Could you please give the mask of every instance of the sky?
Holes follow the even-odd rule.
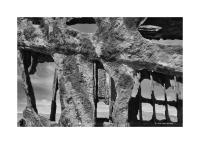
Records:
[[[37,67],[37,70],[35,74],[30,76],[31,78],[32,85],[33,87],[36,100],[36,102],[39,113],[49,114],[50,113],[52,94],[53,76],[54,76],[55,64],[53,63],[39,63]],[[17,83],[18,86],[17,91],[18,89],[17,96],[17,112],[20,113],[23,111],[26,105],[26,96],[24,91],[21,77],[19,68],[18,70]],[[75,24],[77,25],[73,25],[72,27],[82,32],[89,33],[93,33],[96,31],[97,27],[95,24]],[[59,96],[57,99],[57,112],[60,113],[60,109]]]
[[[97,28],[96,24],[78,24],[70,26],[82,32],[87,33],[96,33],[94,32],[98,29]]]
[[[39,113],[48,114],[50,113],[50,109],[52,96],[52,89],[54,72],[55,68],[55,64],[53,63],[39,63],[37,67],[37,72],[33,75],[31,75],[31,80],[35,94],[36,102]],[[17,82],[18,86],[17,91],[18,89],[17,96],[17,112],[20,113],[23,111],[26,105],[26,98],[25,93],[23,87],[20,71],[18,68]],[[73,25],[72,27],[82,32],[89,33],[93,33],[95,32],[97,28],[95,24],[76,24],[78,25]],[[143,80],[141,84],[142,86],[142,93],[143,97],[150,98],[150,89],[149,80]],[[162,89],[161,86],[155,86],[155,95],[157,99],[163,99],[164,101],[164,94]],[[169,100],[175,100],[175,94],[171,87],[167,91],[168,96]],[[152,111],[152,107],[148,104],[144,104],[144,110],[147,111]],[[59,96],[58,94],[57,101],[57,112],[60,113],[60,109]],[[156,108],[159,111],[164,112],[164,106],[161,106],[157,105]],[[161,40],[157,42],[163,43],[173,44],[175,43],[171,41],[165,41]],[[178,40],[175,44],[177,43],[181,44],[183,42]],[[171,109],[168,111],[174,112],[173,108],[169,108]],[[181,86],[181,93],[182,91],[182,84]]]
[[[55,68],[55,64],[53,63],[39,63],[37,67],[37,72],[33,75],[30,76],[31,78],[32,85],[33,87],[37,105],[38,110],[44,113],[48,113],[50,112],[50,108],[52,96],[52,89],[54,72]],[[23,87],[22,80],[20,74],[20,72],[18,72],[18,81],[17,79],[18,85],[18,112],[22,112],[24,108],[26,105],[26,98],[25,93]]]

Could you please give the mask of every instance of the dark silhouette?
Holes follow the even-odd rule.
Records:
[[[141,97],[141,87],[139,86],[137,95],[135,96],[137,97],[131,97],[128,104],[128,121],[130,124],[130,126],[132,126],[138,123],[139,122],[137,118],[137,115],[140,108],[140,102],[139,98]]]
[[[53,89],[53,96],[51,106],[50,120],[53,121],[55,121],[56,117],[56,106],[57,108],[56,103],[56,95],[58,88],[58,84],[57,71],[55,70],[54,74]]]
[[[30,78],[28,69],[31,64],[31,53],[29,51],[21,50],[20,51],[20,56],[19,60],[20,60],[22,64],[21,63],[22,71],[22,78],[24,82],[24,87],[27,98],[27,105],[33,108],[36,113],[38,113],[37,107],[36,106],[36,102],[34,92]]]
[[[18,126],[23,127],[27,126],[26,125],[26,121],[24,119],[20,119],[18,123]]]
[[[115,83],[112,77],[111,79],[111,96],[109,102],[109,120],[112,122],[113,121],[112,116],[113,108],[114,104],[117,94],[115,86]]]

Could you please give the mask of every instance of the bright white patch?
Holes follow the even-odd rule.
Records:
[[[109,116],[109,106],[103,103],[104,102],[99,102],[97,105],[97,117],[100,118],[108,118]]]
[[[37,105],[48,106],[50,106],[51,103],[49,103],[51,102],[45,99],[41,99],[43,100],[38,100],[37,103]]]
[[[95,51],[98,57],[100,57],[100,56],[102,53],[101,49],[101,45],[96,45],[96,47]]]
[[[108,73],[106,71],[106,81],[109,86],[110,84],[110,77]]]
[[[120,70],[128,74],[129,75],[133,75],[133,69],[132,68],[127,66],[128,65],[122,64],[122,67],[120,67]]]
[[[158,61],[158,64],[165,66],[170,66],[168,64],[164,62]]]

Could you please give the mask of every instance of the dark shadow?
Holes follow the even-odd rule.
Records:
[[[115,86],[115,83],[112,77],[111,80],[111,101],[115,101],[116,99],[117,94]]]
[[[177,101],[177,112],[178,124],[182,126],[183,126],[183,101],[179,99]]]
[[[96,22],[94,18],[90,17],[83,17],[81,18],[74,18],[69,21],[66,22],[67,25],[71,25],[80,24],[96,24]]]
[[[138,97],[131,97],[128,104],[128,122],[131,123],[138,123],[137,114],[138,114],[139,106],[139,101]]]
[[[26,121],[24,119],[20,119],[22,120],[19,120],[18,125],[20,127],[25,127],[26,125]]]
[[[56,68],[54,74],[53,89],[53,96],[51,106],[50,119],[51,121],[55,121],[56,119],[56,110],[57,106],[56,103],[56,99],[58,87],[58,81],[57,72]]]
[[[112,116],[113,109],[114,103],[116,99],[117,94],[115,86],[115,83],[112,77],[111,78],[111,97],[109,103],[109,120],[113,121]]]
[[[143,37],[149,39],[178,39],[182,40],[183,38],[183,18],[181,17],[172,17],[174,18],[164,17],[161,18],[157,17],[150,17],[141,25],[151,25],[158,26],[162,28],[161,30],[155,31],[143,30],[139,28],[139,30]]]
[[[49,117],[50,121],[56,121],[56,108],[57,108],[56,104],[56,100],[52,100],[51,106],[50,119]]]
[[[104,122],[109,122],[109,119],[105,118],[97,118],[96,121],[96,125],[94,126],[99,127],[103,127],[104,126]]]

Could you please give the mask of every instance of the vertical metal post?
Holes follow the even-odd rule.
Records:
[[[183,112],[182,111],[182,102],[179,98],[179,94],[178,90],[179,92],[178,87],[179,89],[177,81],[176,76],[174,76],[174,84],[175,82],[174,90],[176,95],[177,107],[177,118],[178,124],[182,124],[182,118],[183,120],[182,115]]]
[[[139,85],[138,90],[139,106],[139,116],[141,123],[143,121],[142,112],[142,102],[141,89],[141,85]]]
[[[166,120],[167,122],[171,122],[169,115],[168,106],[167,97],[165,84],[164,83],[163,89],[164,89],[165,103],[165,114]]]
[[[97,104],[98,100],[97,102],[98,98],[98,71],[96,62],[94,60],[93,65],[93,87],[94,101],[95,107],[94,114],[95,124],[97,121]]]
[[[156,115],[155,102],[154,87],[153,77],[151,74],[150,76],[150,82],[151,92],[151,96],[153,111],[152,120],[155,125],[156,118]]]
[[[106,79],[108,87],[108,91],[109,105],[109,121],[112,122],[112,111],[113,109],[112,108],[113,104],[112,106],[111,93],[111,79],[110,75],[106,72]]]
[[[53,87],[52,88],[53,92],[52,99],[51,108],[50,119],[51,121],[55,121],[56,119],[56,107],[57,109],[56,102],[56,96],[58,88],[58,82],[57,71],[55,68],[54,76]]]

